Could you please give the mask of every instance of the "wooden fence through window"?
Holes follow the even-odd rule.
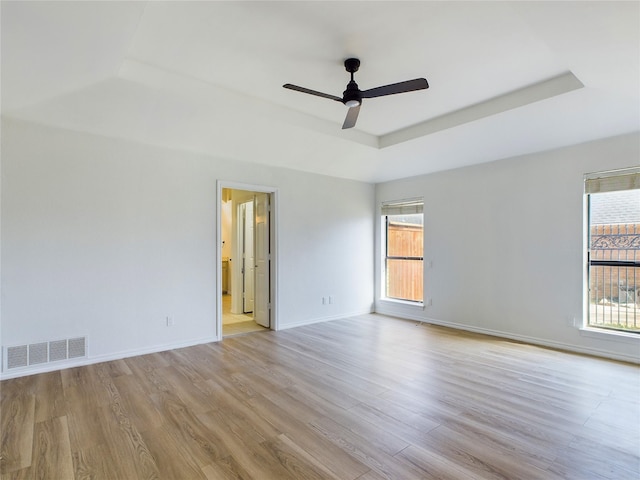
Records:
[[[390,298],[404,299],[414,301],[423,301],[423,226],[419,225],[390,222],[388,226],[387,241],[387,257],[403,257],[405,258],[387,259],[386,269],[387,273],[386,296]],[[406,257],[420,257],[418,259]]]

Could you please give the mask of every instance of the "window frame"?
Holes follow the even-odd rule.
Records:
[[[383,202],[381,209],[381,232],[382,238],[381,247],[381,283],[380,288],[381,296],[381,300],[397,303],[418,306],[424,306],[425,291],[424,274],[425,267],[424,258],[425,243],[424,234],[424,214],[423,210],[424,204],[423,198],[410,199],[392,202]],[[389,255],[389,226],[390,222],[389,217],[396,215],[408,215],[411,214],[420,214],[422,217],[422,256],[410,255]],[[417,300],[406,298],[388,296],[388,274],[389,270],[388,265],[389,260],[412,261],[420,261],[421,265],[422,283],[421,300]]]
[[[594,259],[592,250],[592,195],[597,195],[628,190],[640,190],[640,167],[632,167],[624,169],[586,174],[584,176],[584,280],[583,284],[584,312],[581,330],[599,335],[613,335],[640,338],[640,331],[618,328],[592,323],[591,314],[592,276],[597,274],[592,271],[592,267],[639,268],[639,261]]]

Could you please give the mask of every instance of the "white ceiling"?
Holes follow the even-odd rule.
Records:
[[[243,2],[239,1],[161,2],[2,2],[1,21],[2,112],[4,116],[237,160],[272,165],[370,182],[378,182],[529,153],[640,130],[640,2]],[[364,101],[355,130],[340,130],[347,108],[337,102],[281,88],[286,82],[340,96],[350,78],[342,62],[353,55],[363,62],[355,78],[362,90],[419,77],[428,78],[430,89]]]

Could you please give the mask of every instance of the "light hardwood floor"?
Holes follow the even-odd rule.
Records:
[[[567,353],[375,315],[368,315],[281,331],[231,337],[221,342],[4,381],[1,385],[2,479],[219,479],[463,479],[528,479],[630,480],[640,478],[640,370],[637,366]]]

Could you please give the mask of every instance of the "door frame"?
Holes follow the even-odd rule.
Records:
[[[222,340],[222,232],[222,192],[223,188],[253,192],[266,193],[270,195],[270,223],[269,227],[270,249],[270,259],[269,280],[270,286],[269,301],[271,306],[270,311],[270,329],[279,330],[278,301],[278,214],[278,190],[274,187],[269,186],[248,184],[222,180],[217,180],[216,207],[216,248],[215,261],[216,309],[215,328],[217,340]]]

